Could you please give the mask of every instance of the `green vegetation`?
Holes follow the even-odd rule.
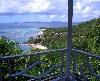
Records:
[[[84,22],[81,23],[75,26],[73,26],[73,48],[82,49],[82,50],[92,52],[96,54],[100,55],[100,18],[96,19],[94,19],[90,21]],[[39,43],[39,42],[43,45],[47,47],[49,49],[54,49],[63,48],[67,47],[67,29],[65,28],[47,28],[44,32],[42,36],[39,36],[39,39],[38,38],[38,36],[36,40],[35,39],[31,40],[28,40],[32,42],[35,41],[35,43]],[[97,79],[95,79],[92,75],[91,77],[91,72],[90,74],[87,68],[86,70],[87,66],[85,62],[86,57],[82,55],[79,55],[77,59],[78,65],[81,66],[81,64],[85,65],[83,67],[85,74],[87,74],[87,77],[92,81],[97,81]],[[45,57],[45,59],[48,58],[52,57],[53,58],[47,61],[50,62],[53,64],[59,63],[61,61],[57,59],[60,59],[59,56],[60,58],[59,54],[54,53],[53,56],[54,54],[54,59],[53,57],[48,55],[49,56]],[[95,59],[91,59],[91,64],[92,64],[94,68],[96,73],[100,73],[99,69],[100,65],[100,61]],[[78,67],[79,70],[81,68],[79,67]],[[38,39],[39,41],[37,41]]]
[[[3,36],[0,38],[0,57],[14,55],[21,54],[22,50],[20,48],[18,43],[14,41],[12,41],[7,38]],[[3,81],[8,80],[8,77],[7,79],[8,75],[9,70],[8,72],[9,68],[9,63],[6,61],[1,61],[0,59],[0,68],[2,69],[2,73]],[[13,61],[9,62],[13,65],[15,64],[15,61]],[[5,78],[5,79],[4,80],[4,78]]]
[[[90,21],[80,23],[80,24],[73,26],[73,48],[81,49],[83,50],[92,52],[96,54],[100,55],[100,18],[96,19],[94,19]],[[33,43],[37,44],[38,43],[42,45],[47,47],[49,51],[49,49],[51,49],[66,48],[67,46],[67,28],[46,28],[48,29],[44,30],[43,35],[40,35],[36,37],[37,38],[31,37],[28,42],[29,43]],[[46,63],[46,64],[37,65],[37,66],[27,73],[30,74],[34,75],[38,75],[49,69],[50,66],[52,66],[52,64],[56,64],[61,63],[61,54],[66,54],[66,52],[60,53],[62,52],[53,52],[55,53],[50,53],[46,55],[36,56],[38,57],[32,56],[34,57],[28,57],[22,58],[15,60],[16,64],[20,64],[13,69],[18,70],[20,70],[19,71],[23,69],[33,63],[39,59],[40,60]],[[19,46],[17,44],[6,39],[0,39],[0,54],[3,55],[3,54],[8,55],[13,55],[20,53],[20,50],[16,48]],[[85,61],[86,57],[82,55],[79,54],[78,58],[77,56],[78,70],[79,68],[78,73],[80,69],[80,67],[78,66],[83,65],[82,67],[84,71],[88,78],[92,81],[100,81],[95,78],[96,77],[91,76],[91,72],[90,74],[88,70],[87,69],[87,65],[86,67]],[[99,69],[100,67],[100,61],[95,59],[91,59],[91,62],[93,66],[96,73],[100,73]],[[59,72],[59,67],[57,70],[56,67],[53,71],[54,74],[58,74]],[[33,52],[40,51],[42,50],[36,49],[34,49],[30,51]],[[22,79],[20,79],[20,81],[25,81]],[[73,68],[71,65],[71,69]],[[72,57],[74,57],[73,54]],[[2,50],[3,48],[3,52]],[[73,59],[72,60],[73,62]],[[65,67],[65,64],[64,65]]]
[[[75,27],[73,27],[73,47],[75,47],[81,49],[90,51],[97,54],[100,54],[100,49],[99,51],[100,47],[100,18],[96,19],[94,19],[90,21],[88,21],[84,23],[82,23],[78,25]]]
[[[67,42],[67,31],[66,33],[67,29],[68,28],[47,28],[43,33],[43,35],[39,36],[35,37],[37,38],[32,37],[34,38],[31,37],[28,42],[31,43],[35,43],[35,44],[39,43],[44,46],[45,46],[49,49],[52,49],[65,48],[67,44],[66,40]]]
[[[94,19],[90,21],[80,23],[80,24],[73,26],[73,40],[72,38],[73,42],[73,47],[76,48],[84,50],[87,50],[94,53],[99,54],[100,54],[100,49],[99,51],[100,47],[100,18],[96,19]],[[67,28],[47,28],[44,32],[42,36],[37,36],[36,38],[32,37],[30,38],[28,42],[31,43],[35,43],[35,44],[39,43],[45,46],[49,49],[53,49],[64,48],[67,46],[67,41],[66,43],[67,39]]]
[[[20,48],[18,43],[14,41],[11,41],[7,38],[3,36],[0,38],[0,56],[6,56],[19,54],[23,51],[20,49]]]

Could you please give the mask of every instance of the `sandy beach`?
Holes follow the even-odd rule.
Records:
[[[31,47],[43,50],[46,50],[48,48],[39,44],[29,44]]]

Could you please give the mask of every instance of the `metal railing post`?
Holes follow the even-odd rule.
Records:
[[[72,77],[72,81],[75,81],[75,73],[77,73],[78,66],[77,62],[78,58],[78,54],[75,52],[73,52],[73,72]]]
[[[0,64],[0,81],[2,81],[2,69]],[[2,61],[0,60],[1,65],[2,63]]]
[[[64,67],[64,52],[60,52],[61,54],[61,60],[60,73],[60,81],[64,81],[63,80],[64,71],[63,73]]]
[[[13,81],[11,79],[11,60],[9,58],[8,62],[9,66],[8,65],[9,77],[9,81]]]
[[[2,69],[0,67],[0,81],[2,81]]]
[[[73,10],[73,0],[68,0],[68,27],[67,40],[67,46],[68,50],[67,48],[66,61],[67,61],[66,64],[66,77],[69,78],[70,78],[70,71],[71,59],[72,45],[72,24]]]

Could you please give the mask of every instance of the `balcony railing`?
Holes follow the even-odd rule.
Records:
[[[9,73],[5,73],[4,68],[5,67],[1,65],[0,68],[0,81],[2,81],[6,80],[4,76],[5,74],[8,81],[10,81],[14,80],[18,77],[23,77],[28,80],[31,81],[65,81],[63,80],[68,81],[73,81],[77,80],[84,81],[89,81],[90,78],[87,77],[90,76],[94,77],[99,80],[100,78],[100,74],[96,74],[99,73],[100,73],[100,67],[99,69],[100,65],[100,56],[98,56],[94,54],[87,52],[81,51],[83,50],[72,49],[71,60],[72,58],[71,62],[70,77],[68,78],[65,77],[67,76],[65,72],[66,72],[66,52],[67,48],[62,49],[51,50],[40,52],[36,52],[32,54],[25,54],[13,56],[8,56],[0,57],[0,62],[5,65],[9,67],[5,71]],[[42,68],[42,71],[41,73],[38,73],[38,69],[37,71],[38,75],[34,75],[30,72],[32,72],[34,73],[32,69],[36,68],[35,69],[35,70],[39,68],[41,68],[41,67],[38,66],[46,66],[44,65],[48,65],[48,68],[44,69]],[[96,60],[98,61],[98,65],[95,66],[99,68],[93,69],[96,67],[92,67],[92,62],[95,62],[92,60]],[[44,60],[44,58],[42,60],[41,58],[46,56],[49,56],[49,58]],[[48,63],[48,60],[52,60],[51,63]],[[34,55],[36,59],[33,59]],[[88,73],[85,72],[87,69]],[[21,81],[25,81],[27,80],[23,80]],[[57,55],[57,59],[56,57]],[[99,72],[97,72],[98,70]],[[25,60],[22,60],[23,59]],[[25,62],[22,62],[23,61]],[[19,67],[21,68],[18,68]],[[29,72],[31,73],[28,73]]]

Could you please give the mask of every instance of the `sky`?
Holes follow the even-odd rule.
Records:
[[[0,23],[4,23],[21,22],[43,22],[58,21],[62,21],[67,22],[68,14],[68,0],[0,0]],[[74,7],[73,5],[74,11],[73,22],[80,22],[87,21],[94,18],[100,17],[100,10],[99,6],[100,4],[100,0],[74,0]]]

